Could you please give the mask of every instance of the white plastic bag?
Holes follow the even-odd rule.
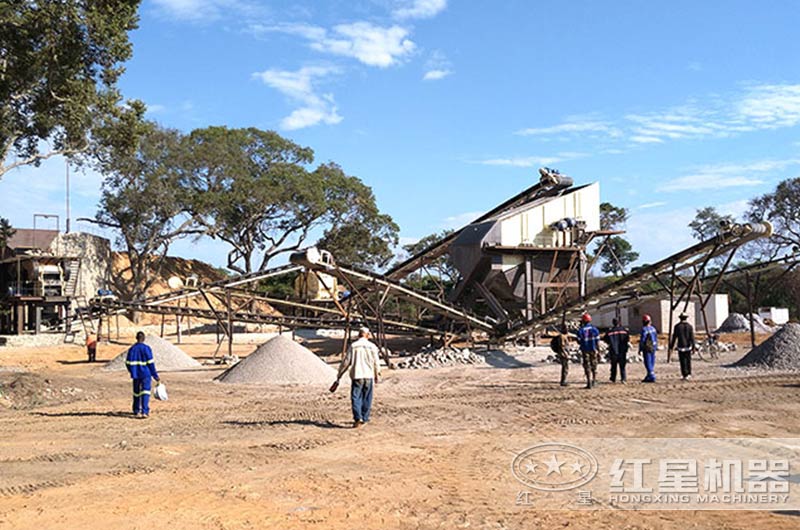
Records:
[[[168,395],[165,383],[158,383],[154,391],[154,395],[157,400],[166,401],[168,400]]]

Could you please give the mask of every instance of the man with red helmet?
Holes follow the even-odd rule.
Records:
[[[598,329],[591,323],[593,317],[588,313],[584,313],[581,318],[582,325],[578,331],[577,335],[580,345],[583,366],[587,381],[586,389],[589,389],[596,385],[596,373],[598,360],[599,340],[600,334]]]
[[[655,363],[655,353],[657,349],[657,330],[652,324],[652,319],[648,313],[643,316],[643,325],[640,336],[639,347],[639,351],[642,355],[647,374],[642,382],[649,383],[655,382],[656,379],[654,371]]]

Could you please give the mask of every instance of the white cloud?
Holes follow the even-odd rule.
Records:
[[[615,140],[630,145],[659,144],[672,140],[692,140],[710,138],[723,138],[754,131],[800,126],[800,84],[744,84],[735,92],[722,96],[710,95],[703,98],[692,98],[682,105],[651,112],[630,113],[615,120],[603,119],[594,114],[588,119],[567,118],[563,123],[546,127],[536,127],[519,130],[516,134],[528,136],[548,136],[579,135],[597,138],[600,134],[605,139]]]
[[[435,49],[425,63],[425,73],[422,80],[428,81],[439,80],[453,74],[452,65],[443,52]]]
[[[447,0],[412,0],[403,2],[402,7],[399,7],[393,11],[393,17],[400,19],[417,19],[430,18],[435,16],[446,8],[447,4]]]
[[[571,160],[587,156],[586,153],[576,152],[560,152],[553,156],[529,156],[519,157],[497,158],[486,159],[475,162],[483,165],[496,166],[525,167],[532,167],[547,166],[568,160]]]
[[[765,160],[741,164],[726,164],[703,166],[691,173],[671,180],[657,189],[661,192],[684,191],[697,191],[702,190],[752,186],[763,184],[770,173],[781,171],[793,166],[800,165],[800,159],[789,159],[787,160]]]
[[[341,122],[342,118],[338,113],[333,96],[329,94],[318,94],[315,88],[316,80],[338,72],[337,68],[325,66],[308,66],[295,71],[287,71],[270,69],[253,75],[269,86],[277,90],[302,105],[281,121],[281,128],[288,130],[295,130],[323,123],[331,125]]]
[[[633,250],[640,253],[640,258],[636,264],[654,263],[690,246],[695,243],[688,228],[688,224],[695,217],[695,209],[690,207],[683,208],[663,208],[641,211],[632,211],[627,224],[627,232],[625,236],[631,243]]]
[[[667,202],[659,201],[656,202],[646,203],[638,206],[637,209],[641,210],[654,208],[664,206],[668,203]]]
[[[545,127],[527,128],[516,131],[515,134],[524,136],[541,135],[550,135],[568,133],[584,133],[588,132],[607,133],[615,134],[615,130],[607,123],[602,121],[586,120],[588,121],[568,121],[558,125]]]
[[[430,70],[425,73],[422,79],[428,81],[435,80],[440,80],[452,74],[451,70],[447,70],[433,69],[435,70]]]
[[[386,68],[397,64],[414,52],[416,46],[408,37],[410,33],[408,29],[396,25],[387,27],[375,25],[369,22],[360,21],[355,23],[335,25],[331,31],[321,27],[303,24],[286,24],[275,26],[252,26],[250,30],[256,33],[273,32],[281,32],[300,36],[308,40],[310,48],[324,53],[353,58],[366,65]]]
[[[794,85],[758,85],[751,87],[745,96],[739,102],[737,106],[738,117],[745,122],[749,122],[760,128],[767,128],[792,127],[800,123],[800,84]]]
[[[187,22],[202,23],[217,20],[230,13],[249,15],[255,15],[264,11],[263,6],[252,4],[243,0],[153,0],[157,13],[170,18]]]
[[[563,159],[559,157],[550,157],[530,156],[528,157],[522,157],[500,158],[488,159],[478,162],[483,165],[498,166],[527,167],[534,167],[551,165],[562,161]]]

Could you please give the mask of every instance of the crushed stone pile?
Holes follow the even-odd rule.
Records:
[[[145,342],[152,350],[156,368],[159,372],[164,371],[176,371],[190,369],[200,367],[201,364],[182,350],[168,341],[157,336],[153,335],[149,335],[145,338]],[[101,368],[104,371],[122,371],[126,370],[125,362],[128,350],[127,348]]]
[[[472,365],[485,363],[485,358],[467,348],[462,349],[454,348],[434,348],[429,346],[424,348],[420,353],[410,355],[405,352],[401,352],[400,355],[407,355],[404,359],[395,363],[395,367],[401,369],[427,369],[447,366],[462,365]]]
[[[718,333],[742,333],[750,331],[750,326],[749,315],[745,315],[737,313],[731,313],[716,331]],[[754,330],[758,333],[770,333],[774,331],[774,329],[766,324],[760,316],[754,314]]]
[[[750,367],[779,370],[800,370],[800,323],[787,323],[771,337],[746,354],[743,358],[731,365],[735,367]]]
[[[292,339],[282,335],[278,335],[260,346],[245,358],[219,375],[216,379],[223,383],[268,384],[330,385],[336,378],[337,370],[327,364],[314,353]]]

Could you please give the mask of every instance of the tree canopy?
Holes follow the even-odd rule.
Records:
[[[315,230],[324,230],[320,244],[333,250],[340,261],[370,267],[385,262],[391,246],[396,240],[397,228],[390,217],[379,213],[372,190],[357,178],[348,175],[335,163],[325,163],[310,171],[307,166],[313,162],[313,151],[292,142],[271,131],[210,127],[194,131],[185,138],[185,169],[181,184],[190,194],[187,208],[209,236],[227,242],[232,248],[228,255],[228,268],[243,273],[264,269],[276,255],[301,248]]]
[[[144,107],[139,103],[122,107],[117,83],[124,70],[121,64],[133,54],[128,32],[137,27],[139,0],[13,0],[0,5],[0,177],[13,168],[29,164],[38,165],[42,160],[57,155],[74,156],[90,149],[93,132],[126,115],[140,116]]]
[[[696,214],[694,218],[688,225],[691,230],[692,236],[699,241],[703,241],[709,239],[719,233],[721,226],[725,223],[733,223],[735,220],[732,215],[723,215],[717,212],[715,207],[711,206],[696,210]]]
[[[170,244],[178,238],[194,233],[201,233],[194,226],[194,220],[185,213],[186,192],[180,185],[181,136],[177,131],[164,129],[150,123],[141,136],[135,151],[126,156],[121,152],[104,166],[105,174],[98,211],[94,222],[117,231],[117,242],[127,253],[130,263],[113,279],[117,290],[125,300],[142,297],[158,277]]]
[[[604,242],[598,241],[595,247],[595,252],[598,258],[602,261],[601,270],[616,276],[624,274],[627,266],[638,260],[639,254],[633,250],[632,245],[623,236],[611,236]],[[620,230],[624,228],[629,216],[629,209],[617,206],[607,202],[600,203],[600,230]]]
[[[800,250],[800,177],[785,180],[779,183],[773,192],[765,194],[750,201],[746,217],[752,221],[768,221],[773,224],[774,231],[772,236],[763,249],[767,257],[771,258],[789,251],[794,252]]]

